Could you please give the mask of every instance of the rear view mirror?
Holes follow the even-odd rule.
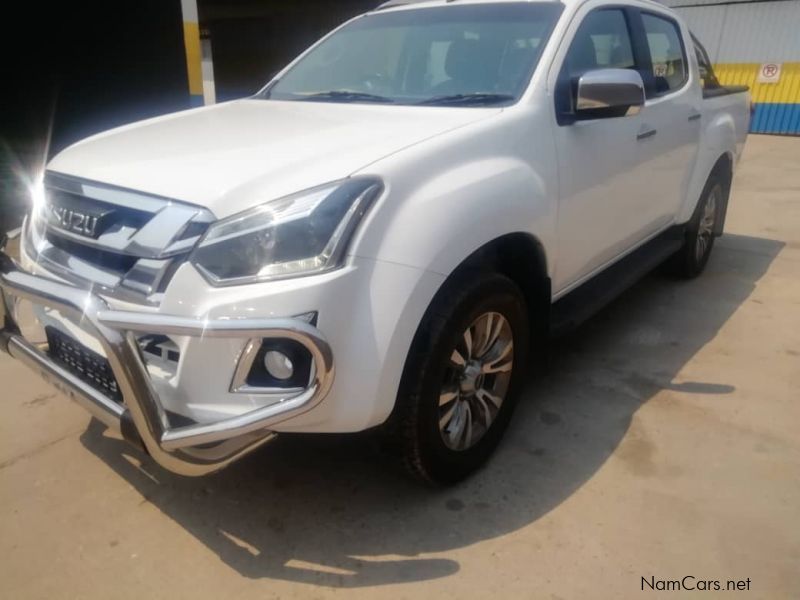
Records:
[[[595,118],[627,116],[637,114],[645,101],[644,83],[640,74],[636,71],[628,69],[601,69],[588,72],[581,76],[578,82],[577,95],[575,107],[578,118]]]

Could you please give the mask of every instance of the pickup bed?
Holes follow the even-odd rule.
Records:
[[[56,156],[30,191],[31,208],[22,231],[19,260],[0,253],[3,318],[0,346],[171,471],[195,477],[223,468],[283,432],[355,432],[376,428],[408,469],[427,482],[450,483],[469,475],[487,459],[502,438],[532,360],[555,334],[574,326],[649,270],[661,265],[680,277],[698,277],[723,231],[732,176],[746,139],[750,115],[747,91],[719,87],[704,51],[675,13],[646,0],[576,0],[554,1],[432,0],[423,2],[393,1],[350,21],[315,44],[251,98],[136,123],[83,141]]]

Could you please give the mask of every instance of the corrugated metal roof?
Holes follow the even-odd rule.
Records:
[[[787,2],[753,3],[739,6],[729,5],[725,17],[724,30],[719,49],[719,62],[800,62],[800,36],[797,29],[800,24],[800,2]],[[689,11],[697,9],[684,9]]]
[[[772,1],[774,2],[744,3],[714,6],[686,7],[676,9],[708,50],[711,60],[716,63],[800,62],[800,35],[797,28],[800,23],[800,2]]]
[[[719,4],[720,0],[659,0],[664,4],[673,5],[707,49],[712,62],[725,63],[800,62],[800,34],[797,29],[800,24],[800,0],[767,0],[754,2],[750,0],[725,0],[727,4]],[[680,5],[691,3],[695,6]]]

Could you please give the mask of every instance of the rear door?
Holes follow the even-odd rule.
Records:
[[[679,24],[665,12],[636,11],[634,34],[635,42],[642,47],[645,58],[645,66],[642,74],[646,89],[647,101],[641,112],[642,128],[638,150],[641,162],[639,168],[644,176],[638,180],[638,194],[650,200],[640,206],[653,233],[671,224],[683,205],[693,162],[697,153],[701,128],[701,90],[696,78],[698,73],[691,71],[688,52],[692,48],[686,45]]]

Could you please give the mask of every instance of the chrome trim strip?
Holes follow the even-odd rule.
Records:
[[[185,240],[174,240],[193,222],[205,224],[208,216],[203,209],[174,205],[168,205],[151,214],[149,221],[139,229],[127,226],[104,234],[95,239],[66,230],[47,222],[47,231],[73,242],[96,249],[139,258],[162,259],[190,251],[200,238],[199,234]]]
[[[256,449],[274,437],[269,427],[309,410],[321,402],[330,390],[335,374],[331,349],[320,332],[310,325],[295,319],[234,320],[216,319],[203,320],[164,315],[112,311],[104,301],[90,291],[25,272],[10,258],[0,251],[0,296],[10,295],[55,309],[76,322],[102,345],[125,401],[125,407],[114,404],[63,369],[44,354],[35,350],[20,334],[16,325],[8,316],[0,337],[8,341],[9,351],[56,386],[115,429],[122,430],[121,422],[126,408],[147,451],[165,469],[187,476],[201,476],[221,469]],[[153,387],[134,332],[221,338],[257,338],[288,337],[306,346],[312,354],[315,368],[313,381],[304,393],[236,417],[209,424],[171,428],[167,416]],[[201,447],[209,444],[220,444],[212,447]]]
[[[140,259],[126,275],[126,277],[119,284],[119,288],[131,291],[134,294],[138,294],[145,297],[150,298],[157,292],[165,277],[170,264],[168,260]]]
[[[229,388],[232,393],[241,393],[247,386],[247,378],[257,355],[263,342],[261,339],[253,338],[248,341],[239,357],[236,369]]]
[[[72,255],[54,246],[47,244],[35,257],[36,261],[46,268],[52,270],[55,274],[79,284],[86,281],[90,281],[100,288],[111,292],[121,283],[121,277],[113,272],[94,265]]]
[[[24,252],[30,259],[54,275],[78,287],[91,284],[93,291],[97,294],[136,304],[142,304],[144,299],[144,306],[155,306],[160,302],[162,294],[157,293],[145,298],[137,291],[132,291],[129,287],[121,285],[121,281],[119,276],[83,261],[53,246],[46,241],[33,239],[30,224],[30,217],[26,217],[26,221],[23,227],[25,241],[19,252]],[[42,246],[38,252],[35,247],[37,243]]]
[[[147,212],[156,212],[164,207],[165,202],[160,199],[138,193],[113,189],[85,183],[81,187],[81,194],[89,198],[109,203],[123,207],[146,211]]]
[[[171,204],[187,207],[198,208],[191,203],[120,187],[100,182],[85,179],[48,170],[45,174],[45,186],[56,188],[69,193],[81,195],[97,200],[128,208],[155,213],[166,205]],[[210,219],[209,223],[217,219],[209,210]]]

